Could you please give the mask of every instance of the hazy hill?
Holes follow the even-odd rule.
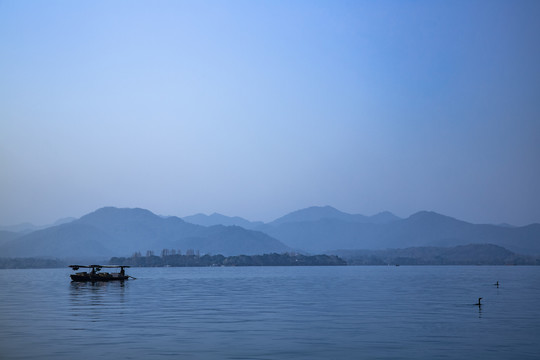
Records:
[[[0,231],[7,231],[24,234],[54,226],[63,224],[68,223],[77,219],[72,217],[63,218],[58,220],[52,224],[38,226],[28,222],[23,223],[9,226],[0,226]]]
[[[399,220],[401,220],[401,218],[388,211],[384,211],[377,214],[368,217],[368,221],[369,223],[378,224],[386,224]]]
[[[31,223],[26,222],[18,224],[14,225],[6,226],[1,226],[0,229],[2,231],[7,231],[17,233],[28,233],[37,230],[41,229],[42,228]]]
[[[517,264],[538,265],[539,260],[533,257],[518,255],[500,246],[489,244],[473,244],[451,247],[415,247],[400,249],[374,250],[338,250],[330,252],[346,260],[348,264],[355,265],[380,265],[387,264],[410,265],[482,265],[487,264],[494,265]]]
[[[259,229],[280,240],[291,247],[311,252],[323,252],[330,249],[376,249],[399,248],[418,246],[453,246],[471,244],[482,244],[489,243],[498,245],[520,254],[540,254],[540,224],[534,224],[522,227],[511,227],[491,225],[483,225],[472,224],[432,212],[423,211],[406,218],[383,223],[369,222],[358,222],[354,216],[349,217],[332,210],[316,209],[310,208],[306,216],[297,216],[303,212],[292,213]],[[335,218],[312,216],[316,212],[335,215]],[[289,221],[282,221],[285,217]]]
[[[264,223],[259,221],[253,222],[237,216],[231,217],[216,213],[210,214],[212,215],[199,214],[183,217],[182,219],[187,222],[194,224],[205,226],[223,225],[228,226],[238,226],[242,227],[246,229],[253,229],[263,224]]]
[[[375,250],[417,247],[452,247],[471,244],[495,244],[518,254],[540,255],[540,224],[518,227],[478,224],[473,224],[432,212],[421,211],[403,220],[388,212],[370,216],[348,214],[328,206],[303,209],[284,216],[270,223],[256,225],[256,231],[239,226],[227,226],[223,225],[203,226],[187,222],[177,217],[160,217],[145,209],[121,209],[110,207],[100,209],[70,222],[25,234],[4,231],[0,231],[0,257],[19,257],[42,256],[58,257],[91,256],[95,257],[128,256],[137,251],[144,253],[149,249],[158,253],[165,248],[185,251],[189,249],[198,250],[202,253],[221,254],[228,256],[241,254],[250,255],[276,252],[281,253],[292,249],[312,253],[321,253],[333,249],[362,249]],[[257,224],[238,217],[229,217],[218,214],[207,216],[198,214],[188,219],[208,224],[219,222],[232,223]]]
[[[267,252],[280,252],[287,251],[287,246],[265,234],[238,227],[217,226],[207,227],[188,223],[177,217],[162,218],[145,209],[119,209],[110,207],[98,210],[81,218],[79,222],[87,223],[97,227],[112,235],[115,240],[113,249],[117,251],[124,251],[129,248],[133,251],[149,249],[158,250],[165,248],[172,248],[184,250],[189,249],[199,250],[203,253],[220,253],[224,255],[249,254],[255,254]]]
[[[404,220],[392,224],[385,232],[385,239],[388,243],[396,245],[400,242],[400,238],[409,246],[451,246],[471,244],[483,244],[487,243],[499,245],[519,254],[540,254],[540,224],[535,224],[519,227],[511,227],[483,224],[473,224],[435,213],[423,211],[415,214]]]
[[[186,223],[180,219],[175,217],[162,218],[145,209],[122,209],[110,207],[105,207],[82,217],[75,223],[80,223],[90,225],[103,231],[112,237],[108,244],[115,254],[122,254],[131,253],[135,251],[158,250],[162,249],[163,242],[189,237],[193,236],[203,229],[201,227]]]
[[[35,231],[17,238],[0,246],[0,257],[44,257],[63,258],[75,256],[90,258],[100,257],[112,252],[106,245],[112,239],[109,235],[92,226],[78,223],[69,223]]]
[[[201,253],[221,253],[225,255],[252,254],[271,252],[283,252],[289,250],[287,246],[265,234],[237,227],[228,227],[224,226],[206,227],[188,223],[177,217],[162,218],[145,209],[122,209],[107,207],[98,210],[69,223],[39,230],[4,243],[0,248],[0,257],[52,256],[57,257],[125,256],[137,251],[152,250],[158,252],[165,247],[184,250],[191,249],[200,250]]]
[[[259,228],[260,230],[298,250],[302,250],[313,253],[319,253],[329,249],[342,248],[344,249],[377,248],[377,243],[369,241],[360,241],[366,233],[370,233],[377,225],[371,224],[357,223],[334,219],[322,219],[317,221],[310,221],[288,222],[276,225],[268,225],[263,228]],[[370,235],[370,239],[375,238]]]
[[[16,238],[22,235],[12,231],[10,231],[0,230],[0,246],[3,244],[15,239]]]
[[[56,221],[51,225],[47,226],[44,227],[47,227],[59,225],[69,223],[75,220],[77,220],[77,218],[73,217],[66,217],[64,218],[59,219]]]
[[[388,223],[401,219],[389,212],[384,212],[371,216],[367,216],[356,214],[349,214],[338,210],[330,206],[318,207],[320,206],[315,206],[292,212],[271,222],[267,225],[275,226],[287,223],[321,221],[319,220],[332,219],[349,222],[362,223]]]

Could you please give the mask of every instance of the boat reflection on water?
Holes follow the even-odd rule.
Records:
[[[127,287],[127,285],[124,281],[112,282],[79,282],[73,281],[70,283],[71,289],[77,290],[82,290],[86,289],[88,290],[111,289],[117,289]]]
[[[88,317],[86,318],[91,321],[101,313],[94,313],[99,308],[101,312],[107,309],[117,309],[124,307],[126,300],[126,291],[129,287],[129,282],[125,281],[102,281],[90,282],[92,281],[82,282],[73,281],[69,284],[70,302],[70,313],[77,319]]]

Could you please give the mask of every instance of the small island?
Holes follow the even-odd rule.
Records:
[[[254,255],[240,255],[236,256],[210,255],[206,254],[201,256],[196,254],[178,255],[180,254],[158,256],[151,254],[144,256],[136,254],[130,257],[114,257],[109,260],[109,264],[139,267],[206,267],[229,266],[343,266],[348,264],[344,260],[335,255],[314,255],[310,256],[292,253],[282,253],[284,254],[270,253],[272,254]]]

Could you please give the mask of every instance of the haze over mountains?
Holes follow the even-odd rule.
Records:
[[[293,251],[312,253],[330,253],[340,250],[376,250],[418,247],[452,247],[471,244],[494,244],[519,254],[540,254],[540,224],[517,227],[472,224],[432,212],[422,211],[403,219],[388,212],[368,216],[345,213],[329,206],[307,208],[293,212],[268,223],[254,222],[238,217],[230,217],[219,214],[205,215],[199,214],[181,218],[159,216],[143,209],[120,209],[111,207],[103,208],[72,221],[29,232],[0,231],[0,257],[106,258],[113,256],[129,256],[134,252],[151,250],[157,253],[162,249],[199,250],[201,254],[246,255]]]
[[[251,228],[268,234],[295,249],[314,253],[333,251],[339,249],[379,249],[427,246],[446,247],[471,244],[495,244],[521,254],[540,254],[540,224],[533,224],[521,227],[514,227],[506,225],[473,224],[433,212],[421,211],[405,219],[400,218],[389,212],[384,212],[371,216],[344,213],[330,206],[312,207],[295,211],[266,224],[255,223],[239,218]],[[205,217],[199,214],[196,220],[214,225],[219,218],[214,215]],[[235,223],[233,219],[219,215],[230,223]]]
[[[187,222],[194,224],[205,226],[223,225],[228,226],[239,226],[248,229],[253,229],[259,226],[265,224],[260,221],[255,222],[249,221],[243,218],[237,216],[231,217],[216,213],[210,215],[200,214],[201,213],[193,215],[184,217],[182,219]]]
[[[71,222],[32,232],[3,243],[0,247],[1,257],[33,257],[37,256],[56,257],[86,257],[91,258],[129,255],[138,251],[143,252],[150,250],[158,252],[162,249],[198,250],[203,253],[230,255],[243,254],[253,254],[288,251],[290,248],[273,238],[263,233],[249,230],[236,226],[228,226],[218,225],[206,227],[188,223],[177,217],[161,217],[143,209],[122,209],[107,207],[98,210]]]
[[[522,227],[512,227],[478,224],[472,224],[432,212],[423,211],[412,215],[405,219],[394,218],[386,216],[387,222],[350,221],[334,217],[323,217],[314,221],[298,219],[291,222],[271,223],[259,229],[293,247],[315,252],[339,249],[378,249],[429,246],[453,246],[470,244],[489,243],[501,246],[518,253],[540,253],[540,224],[534,224]]]
[[[0,226],[0,231],[6,231],[18,233],[29,233],[38,230],[47,228],[52,226],[59,225],[70,222],[77,219],[73,217],[66,217],[68,218],[63,218],[56,221],[52,224],[38,226],[28,222],[9,226]]]

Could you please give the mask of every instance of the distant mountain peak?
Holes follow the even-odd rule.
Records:
[[[390,212],[384,211],[372,216],[366,216],[359,214],[352,214],[346,213],[328,205],[324,206],[314,206],[298,210],[290,213],[273,221],[270,225],[278,225],[286,223],[299,222],[311,222],[325,220],[333,220],[356,223],[364,223],[383,224],[393,222],[401,219]]]
[[[328,205],[324,206],[314,206],[294,211],[273,221],[272,223],[273,225],[289,222],[318,221],[322,219],[329,218],[341,218],[345,217],[349,215],[334,208]]]
[[[252,254],[290,251],[289,247],[264,233],[233,226],[219,226],[212,228],[188,223],[177,217],[161,217],[146,209],[134,208],[103,207],[74,221],[21,236],[14,234],[0,234],[0,253],[12,256],[55,256],[64,257],[128,255],[138,251],[168,249],[197,249],[204,253],[219,253],[226,255]]]
[[[126,214],[135,215],[158,216],[147,209],[137,208],[122,208],[107,206],[108,207],[103,207],[96,210],[82,217],[94,216],[99,215],[105,215]]]
[[[433,211],[427,211],[423,210],[415,213],[410,216],[409,219],[414,220],[414,219],[445,220],[449,220],[459,222],[464,222],[462,221],[457,219],[446,215],[443,215]]]
[[[375,223],[381,224],[388,223],[400,220],[402,219],[389,211],[383,211],[369,217],[370,222]]]
[[[107,206],[96,210],[95,212],[126,212],[139,213],[143,213],[155,215],[149,210],[137,207],[131,208],[125,207],[125,208],[109,206]]]
[[[205,226],[223,225],[228,226],[238,226],[242,227],[246,229],[253,229],[262,224],[262,222],[252,222],[241,217],[235,216],[231,217],[221,214],[215,212],[210,215],[206,215],[202,213],[197,214],[188,216],[181,218],[185,221],[189,223]]]

